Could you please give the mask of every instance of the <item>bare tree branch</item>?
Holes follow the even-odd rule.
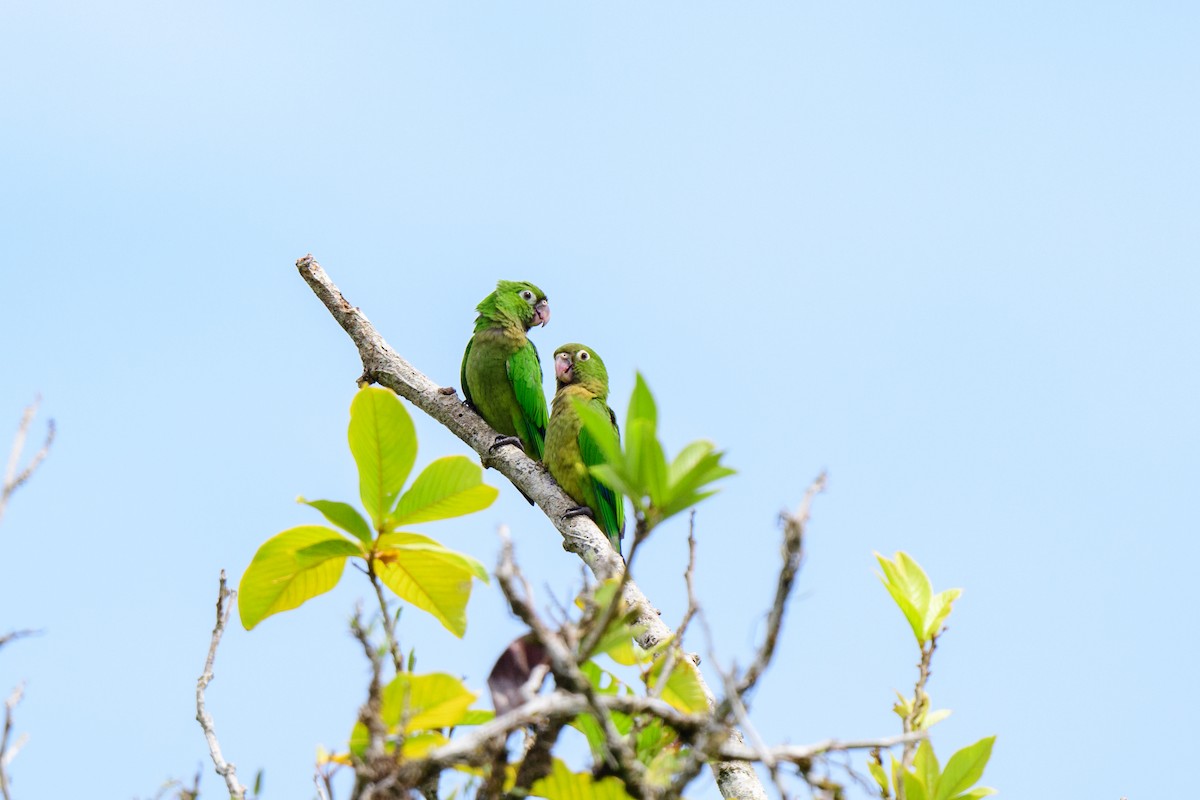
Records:
[[[387,727],[382,718],[383,656],[371,641],[369,633],[362,621],[361,603],[356,609],[350,624],[352,634],[360,644],[370,664],[371,672],[367,699],[359,711],[359,720],[368,731],[368,742],[361,762],[355,761],[356,783],[351,795],[352,800],[362,800],[387,790],[394,780],[394,759],[389,758],[386,749]],[[395,653],[393,635],[385,631],[393,657]],[[386,622],[388,612],[380,594],[381,608]],[[398,741],[396,753],[403,747],[403,741]]]
[[[392,658],[394,669],[397,674],[404,671],[404,662],[395,628],[395,620],[390,613],[387,601],[383,592],[382,586],[375,569],[375,563],[374,558],[369,558],[367,573],[376,595],[379,605],[388,648]]]
[[[497,469],[544,511],[564,539],[564,548],[578,555],[601,581],[621,574],[625,565],[594,522],[585,516],[565,517],[567,511],[578,505],[564,493],[545,469],[513,446],[490,450],[498,435],[476,413],[396,354],[361,311],[348,302],[311,254],[296,261],[297,270],[357,347],[363,367],[362,379],[376,382],[398,393],[447,428],[478,453],[484,465]],[[742,762],[714,762],[712,766],[722,797],[746,800],[765,800],[766,793],[755,772]],[[622,593],[627,605],[637,613],[635,623],[646,630],[638,638],[639,645],[649,650],[672,634],[636,584],[631,580],[625,583]],[[734,732],[735,742],[741,738]]]
[[[216,771],[224,779],[232,800],[244,800],[247,789],[238,782],[235,765],[224,761],[216,735],[213,719],[206,709],[204,691],[214,678],[213,667],[218,647],[227,623],[237,591],[227,588],[225,573],[222,569],[216,608],[216,624],[213,631],[203,673],[198,680],[196,692],[197,719],[203,730]]]
[[[782,549],[783,563],[778,579],[775,599],[768,618],[767,632],[755,658],[737,685],[737,694],[741,696],[754,686],[773,657],[787,604],[801,563],[804,531],[809,518],[812,500],[825,488],[826,476],[823,472],[808,488],[798,510],[794,514],[782,513],[781,518],[785,533]]]
[[[47,435],[41,447],[30,460],[24,470],[17,471],[24,445],[41,400],[40,395],[25,409],[14,440],[0,493],[0,518],[2,518],[10,496],[31,477],[47,455],[55,436],[55,425],[53,419],[47,423]]]
[[[785,745],[768,748],[767,753],[775,762],[789,762],[801,765],[819,756],[830,753],[857,750],[883,749],[916,743],[928,737],[928,731],[921,731],[878,739],[847,740],[843,741],[831,739],[809,745]],[[726,744],[719,750],[722,757],[733,759],[738,759],[750,761],[761,760],[762,754],[755,748]]]
[[[531,630],[548,655],[551,669],[558,686],[583,697],[605,734],[605,743],[611,766],[624,783],[628,794],[636,800],[643,800],[644,768],[630,744],[616,729],[593,686],[581,670],[572,648],[562,636],[548,628],[537,614],[529,600],[529,588],[514,561],[512,543],[503,525],[500,530],[502,542],[500,559],[496,571],[497,580],[512,609]],[[526,588],[523,594],[516,589],[518,581]]]
[[[7,770],[8,766],[16,756],[26,740],[24,735],[17,740],[12,746],[8,744],[13,726],[13,712],[16,706],[22,700],[25,685],[21,682],[12,692],[5,702],[4,707],[5,712],[3,730],[0,734],[0,796],[5,800],[11,800],[9,789],[10,781]]]
[[[17,639],[40,635],[43,631],[32,629],[23,629],[10,632],[0,636],[0,648]]]
[[[937,646],[939,634],[932,637],[928,642],[921,645],[921,659],[918,665],[918,678],[915,685],[912,706],[903,719],[903,730],[905,735],[925,732],[917,730],[917,723],[928,710],[930,702],[929,697],[924,688],[931,676],[931,666],[932,658]],[[911,770],[915,761],[917,739],[905,743],[901,761],[902,766],[905,771]],[[897,800],[906,800],[906,791],[902,781],[896,788]]]

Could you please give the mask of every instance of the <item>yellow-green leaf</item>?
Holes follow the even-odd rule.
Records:
[[[930,602],[931,588],[928,578],[916,562],[902,552],[897,552],[894,563],[876,551],[875,555],[884,573],[881,577],[883,583],[911,626],[915,636],[920,643],[927,641],[925,634],[925,621]]]
[[[328,521],[349,533],[368,545],[373,537],[369,526],[366,521],[356,509],[348,504],[335,501],[321,500],[309,501],[302,497],[298,497],[297,501],[317,509]]]
[[[360,492],[363,505],[378,529],[393,507],[415,461],[417,450],[417,440],[411,418],[399,399],[391,390],[369,385],[359,390],[351,404],[351,418],[348,431],[349,445],[359,471]]]
[[[415,606],[432,614],[450,631],[461,638],[466,628],[466,607],[474,577],[487,583],[487,574],[481,563],[468,556],[448,549],[428,537],[412,533],[397,532],[380,536],[375,556],[375,570],[382,581],[400,597]]]
[[[402,751],[404,757],[410,759],[422,758],[435,748],[448,744],[450,740],[444,735],[436,731],[425,731],[405,738]]]
[[[322,526],[302,526],[284,531],[271,538],[260,547],[240,581],[238,596],[239,615],[243,625],[248,631],[269,615],[297,607],[309,599],[332,589],[341,577],[347,556],[361,553],[361,548],[336,531]]]
[[[925,633],[927,640],[938,634],[944,621],[951,611],[951,607],[954,600],[961,596],[963,590],[955,588],[943,591],[932,597],[925,619]]]
[[[682,658],[677,660],[662,690],[661,697],[667,703],[684,712],[699,713],[709,711],[708,702],[698,669],[690,659]],[[666,659],[658,658],[645,677],[647,686],[652,692],[657,685]]]
[[[959,750],[948,761],[942,774],[935,800],[949,800],[968,790],[981,778],[991,753],[996,736],[990,736]]]
[[[903,783],[907,800],[932,800],[921,778],[917,773],[909,772],[903,772]]]
[[[459,679],[445,673],[414,675],[410,673],[400,673],[384,688],[380,716],[389,729],[398,729],[406,733],[452,727],[462,722],[467,710],[478,696],[466,688]]]
[[[872,758],[868,763],[868,770],[880,788],[881,794],[886,795],[890,794],[888,777],[881,763]]]
[[[990,787],[977,787],[956,796],[951,800],[980,800],[985,797],[997,794],[997,790]]]
[[[469,709],[464,715],[457,725],[462,726],[469,726],[480,725],[490,721],[495,718],[495,712],[489,709]]]
[[[929,712],[925,715],[920,725],[920,729],[928,729],[951,715],[952,711],[948,709],[943,709]]]
[[[573,773],[561,760],[554,758],[551,774],[533,784],[529,795],[550,800],[626,800],[630,797],[625,791],[620,779],[610,776],[597,781],[589,772]]]
[[[932,797],[936,795],[940,772],[940,768],[932,746],[927,738],[919,744],[913,764],[917,774],[920,778],[927,796]]]
[[[435,460],[424,469],[411,486],[401,497],[395,511],[389,519],[389,527],[395,528],[407,524],[452,518],[475,512],[490,506],[498,494],[497,488],[482,483],[482,469],[478,463],[463,456],[450,456]]]

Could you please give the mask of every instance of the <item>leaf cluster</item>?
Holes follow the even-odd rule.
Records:
[[[416,460],[417,441],[411,417],[392,390],[371,386],[360,389],[351,404],[348,442],[358,470],[361,503],[366,515],[345,502],[298,499],[320,512],[331,526],[307,525],[288,529],[267,540],[258,550],[239,583],[239,613],[244,628],[251,629],[267,617],[293,608],[335,587],[342,576],[347,559],[360,559],[373,580],[377,578],[400,598],[429,613],[459,638],[466,632],[466,606],[474,579],[489,580],[483,565],[471,557],[447,548],[430,537],[402,529],[409,525],[461,516],[489,507],[499,492],[483,483],[481,466],[462,455],[433,460],[404,491]]]
[[[576,405],[583,425],[602,451],[605,463],[590,467],[591,474],[610,488],[630,498],[644,535],[664,520],[698,503],[716,492],[708,486],[721,478],[734,474],[734,470],[720,464],[723,453],[707,440],[696,440],[685,446],[670,463],[657,436],[657,408],[653,397],[642,376],[638,373],[627,411],[623,448],[610,420],[601,412],[582,403]]]
[[[867,765],[880,790],[881,797],[889,798],[893,790],[899,798],[901,785],[906,800],[976,800],[997,793],[993,788],[975,785],[981,778],[989,760],[996,736],[989,736],[957,751],[948,761],[944,769],[940,767],[932,745],[928,740],[922,741],[916,752],[912,769],[905,769],[899,760],[892,756],[890,781],[877,754]]]
[[[952,604],[962,593],[961,589],[950,589],[934,594],[929,578],[919,564],[906,553],[899,550],[891,561],[876,551],[875,555],[883,571],[879,577],[910,625],[919,644],[924,645],[938,635],[944,621],[951,611]]]

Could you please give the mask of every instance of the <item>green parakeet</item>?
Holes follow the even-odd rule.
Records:
[[[545,325],[551,315],[546,295],[531,283],[500,280],[495,291],[479,303],[473,334],[464,353],[461,370],[461,380],[464,397],[501,436],[494,445],[517,444],[533,459],[542,460],[548,415],[542,380],[542,373],[538,352],[525,333],[535,324]]]
[[[604,459],[599,447],[583,426],[576,405],[576,401],[596,409],[610,419],[615,433],[619,434],[615,415],[606,402],[608,391],[608,376],[603,362],[592,349],[572,342],[557,348],[554,357],[557,389],[552,402],[552,411],[546,437],[545,464],[558,483],[582,507],[567,513],[589,513],[607,536],[615,550],[619,553],[624,524],[624,502],[621,496],[591,476],[588,467],[603,463]]]

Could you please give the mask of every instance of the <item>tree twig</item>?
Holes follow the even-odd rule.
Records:
[[[786,745],[767,748],[766,751],[775,762],[789,762],[801,765],[819,756],[830,753],[857,750],[882,749],[921,742],[928,737],[928,731],[923,730],[906,734],[876,739],[846,740],[830,739],[810,745]],[[761,760],[762,755],[757,748],[727,744],[720,748],[721,757],[751,761]]]
[[[905,735],[925,732],[917,730],[917,723],[929,708],[929,697],[924,688],[931,676],[931,666],[932,658],[937,646],[939,634],[935,634],[929,641],[921,645],[921,659],[918,665],[919,674],[915,685],[912,706],[903,719],[903,730]],[[919,738],[905,743],[901,761],[904,771],[912,770]],[[906,791],[902,781],[896,788],[897,800],[906,800]]]
[[[826,475],[822,472],[808,488],[797,511],[793,514],[783,513],[781,517],[785,533],[782,548],[783,563],[778,577],[776,594],[768,619],[766,635],[753,661],[737,684],[737,695],[742,696],[755,685],[773,657],[786,608],[802,559],[804,530],[809,518],[812,500],[825,488]]]
[[[581,670],[574,654],[563,637],[550,630],[537,614],[529,600],[529,588],[514,560],[512,542],[505,527],[501,526],[500,533],[502,544],[496,575],[500,587],[514,612],[530,629],[547,654],[557,685],[585,699],[589,710],[605,733],[605,744],[612,767],[625,784],[626,792],[636,800],[642,800],[644,793],[643,781],[645,770],[629,743],[617,730],[594,688]],[[524,595],[516,589],[518,581],[525,587]]]
[[[203,730],[216,771],[224,780],[232,800],[244,800],[247,789],[240,784],[237,778],[235,765],[224,760],[214,727],[214,722],[205,705],[205,689],[214,678],[213,668],[217,650],[228,620],[237,591],[227,587],[225,571],[222,569],[216,608],[216,624],[214,628],[203,672],[197,683],[196,695],[197,719]]]
[[[55,424],[53,419],[48,421],[46,437],[41,447],[30,460],[26,467],[18,473],[17,469],[27,436],[41,401],[40,395],[24,411],[14,440],[0,493],[0,518],[2,518],[10,496],[31,477],[47,455],[55,436]]]
[[[5,711],[3,729],[0,735],[0,796],[5,800],[11,800],[9,788],[8,766],[16,756],[26,740],[24,736],[20,737],[11,747],[8,743],[13,726],[13,712],[16,706],[22,700],[24,689],[24,683],[20,683],[12,692],[5,702],[4,707]]]
[[[566,495],[544,468],[516,448],[504,447],[491,451],[497,435],[478,415],[395,353],[362,312],[349,303],[314,258],[310,254],[295,262],[299,273],[355,344],[363,366],[362,377],[391,389],[442,424],[478,453],[484,465],[497,469],[542,509],[563,537],[565,549],[578,555],[601,581],[620,575],[624,564],[595,523],[585,516],[565,516],[577,503]],[[712,766],[722,797],[746,800],[765,800],[767,794],[756,774],[743,762],[714,762]],[[635,582],[627,580],[622,593],[629,608],[636,612],[634,623],[645,629],[638,639],[639,646],[649,650],[672,634]]]
[[[388,647],[396,675],[404,671],[404,662],[395,628],[395,622],[389,611],[388,604],[382,589],[381,582],[375,570],[375,561],[373,557],[368,560],[368,568],[367,573],[376,595],[380,608],[381,616]]]
[[[10,632],[0,636],[0,648],[17,639],[40,635],[43,631],[32,629],[23,629]]]

